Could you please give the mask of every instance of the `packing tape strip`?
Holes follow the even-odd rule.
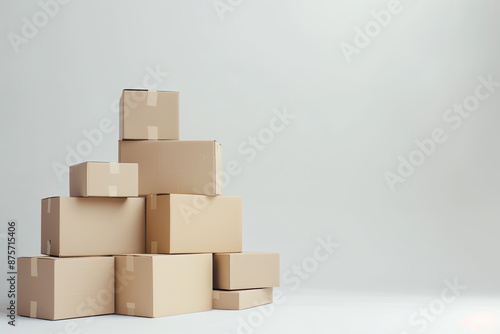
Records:
[[[147,95],[147,106],[152,106],[156,107],[157,106],[158,92],[154,90],[148,90]]]
[[[158,253],[157,248],[157,241],[152,241],[151,244],[151,254],[156,254]]]
[[[119,163],[112,162],[110,163],[109,164],[109,168],[110,174],[120,174],[120,168]]]
[[[147,130],[148,134],[147,133],[148,139],[149,140],[158,140],[158,126],[147,126]]]
[[[129,315],[134,315],[135,313],[135,303],[127,302],[126,301],[127,313]]]
[[[151,210],[156,210],[157,208],[157,195],[150,195],[151,205]]]
[[[126,258],[126,271],[133,272],[134,272],[134,256],[130,255],[127,255]]]
[[[37,316],[37,301],[30,301],[30,312],[29,317],[32,318],[36,318]]]
[[[36,257],[32,257],[34,258],[31,258],[31,276],[34,277],[38,277],[37,262],[38,259]]]
[[[51,240],[47,240],[46,247],[46,252],[49,256],[50,255],[51,247]]]
[[[51,213],[51,198],[48,198],[47,203],[47,213]]]
[[[109,185],[108,188],[108,196],[112,197],[116,197],[118,194],[118,186],[116,185]]]

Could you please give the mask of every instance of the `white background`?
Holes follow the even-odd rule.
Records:
[[[68,195],[68,175],[57,176],[53,165],[64,164],[69,150],[77,150],[87,138],[82,132],[94,130],[107,117],[115,126],[82,160],[117,161],[118,118],[116,103],[123,88],[144,87],[181,91],[181,139],[215,139],[222,143],[224,162],[239,161],[242,171],[228,180],[224,194],[244,196],[244,250],[281,252],[282,290],[287,298],[270,316],[256,315],[262,308],[241,312],[216,311],[154,320],[114,316],[77,320],[77,332],[139,331],[238,332],[238,321],[254,314],[252,333],[307,331],[321,333],[435,333],[495,333],[500,329],[500,242],[500,190],[499,125],[500,86],[456,129],[442,118],[446,111],[473,95],[481,77],[500,81],[499,1],[401,0],[401,9],[371,41],[348,60],[340,49],[343,42],[353,46],[357,28],[363,29],[374,20],[371,12],[388,8],[388,1],[347,0],[327,1],[221,1],[232,9],[218,13],[212,1],[72,1],[59,7],[49,21],[15,50],[8,36],[21,35],[25,17],[30,23],[41,9],[39,2],[7,0],[0,3],[1,29],[1,164],[0,233],[6,232],[7,219],[18,219],[19,256],[39,255],[41,197]],[[384,173],[397,173],[400,156],[407,159],[436,128],[442,128],[447,138],[392,192]],[[416,312],[439,298],[447,280],[468,287],[423,329],[408,320]],[[276,132],[252,159],[237,147],[250,147],[249,136],[265,136],[277,109],[295,115],[281,132]],[[67,322],[53,322],[20,318],[15,329],[7,326],[3,316],[0,327],[14,333],[64,333]],[[329,238],[341,246],[317,267],[311,259],[320,238]],[[305,264],[311,273],[300,277],[288,270]],[[0,280],[2,311],[7,304],[5,279]],[[5,233],[1,236],[2,270],[6,272]],[[161,72],[156,81],[149,72]]]

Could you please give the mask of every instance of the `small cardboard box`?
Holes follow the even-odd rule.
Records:
[[[147,197],[146,209],[146,253],[203,253],[226,252],[241,252],[242,246],[242,197],[218,196],[214,197],[199,195],[186,195],[173,194],[169,195],[151,195]]]
[[[42,199],[41,228],[41,254],[57,256],[86,256],[113,255],[135,253],[143,253],[145,249],[145,198],[95,198],[73,197],[55,197]]]
[[[260,289],[232,290],[234,291],[216,290],[213,291],[213,309],[234,310],[241,310],[253,307],[273,303],[273,288],[262,288]]]
[[[19,257],[18,262],[18,294],[17,299],[19,315],[35,318],[54,320],[73,318],[114,313],[114,257],[91,257],[69,258],[41,257]]]
[[[240,253],[226,253],[214,254],[214,289],[233,290],[272,287],[278,287],[280,282],[279,273],[279,253],[246,252]]]
[[[115,256],[116,282],[116,314],[149,317],[160,317],[179,314],[207,311],[212,309],[212,254],[159,255],[144,254],[139,255]]]
[[[221,146],[215,141],[119,141],[119,163],[139,163],[139,194],[142,196],[156,194],[185,194],[222,195],[222,169]]]
[[[70,196],[75,197],[79,196],[86,197],[138,197],[138,165],[134,163],[120,163],[98,162],[84,162],[70,167],[69,171],[70,179]]]
[[[179,92],[154,91],[131,89],[127,89],[123,91],[120,101],[120,129],[119,133],[120,139],[145,140],[172,139],[179,140]]]

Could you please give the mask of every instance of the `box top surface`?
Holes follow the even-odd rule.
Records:
[[[123,89],[124,93],[126,91],[155,91],[157,90],[153,90],[142,88],[135,89],[131,88],[127,88],[129,89]],[[179,93],[179,91],[156,91],[159,92],[164,92],[175,93]]]
[[[279,255],[279,253],[277,252],[259,252],[247,251],[243,251],[245,252],[237,253],[215,253],[214,256],[237,256],[256,255]]]

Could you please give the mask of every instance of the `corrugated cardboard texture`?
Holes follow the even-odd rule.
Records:
[[[146,206],[146,252],[152,253],[151,243],[156,243],[156,252],[165,254],[182,253],[242,252],[242,197],[218,196],[214,197],[199,195],[175,195],[148,196]]]
[[[216,290],[213,291],[213,309],[236,310],[240,310],[262,305],[272,303],[273,301],[273,288],[264,288],[260,289],[234,290],[235,291]]]
[[[181,255],[133,255],[133,272],[126,271],[127,263],[127,256],[116,256],[116,262],[116,314],[150,317],[158,317],[211,310],[212,306],[212,254],[183,254]],[[124,273],[128,276],[120,281],[126,281],[126,284],[120,282],[119,277]]]
[[[177,141],[173,140],[163,141],[123,141],[119,142],[119,161],[123,163],[139,163],[139,194],[143,196],[153,194],[187,194],[222,195],[222,161],[220,144],[215,141]]]
[[[138,197],[138,165],[134,163],[118,163],[96,162],[85,162],[70,167],[70,196],[97,197]]]
[[[112,255],[134,253],[143,253],[145,249],[145,198],[90,198],[68,197],[56,197],[42,200],[42,216],[41,249],[42,254],[58,256],[83,256]],[[50,244],[50,251],[46,248],[49,240]],[[50,201],[50,212],[46,209]]]
[[[179,92],[173,92],[138,90],[124,90],[120,102],[120,139],[150,140],[161,139],[168,139],[179,140]]]
[[[18,314],[20,315],[52,320],[64,319],[114,313],[114,261],[112,257],[92,257],[70,258],[40,257],[35,258],[37,276],[32,276],[32,258],[18,258]]]
[[[214,254],[214,289],[232,290],[271,287],[275,287],[279,286],[279,253],[242,252],[244,253],[226,253]]]

